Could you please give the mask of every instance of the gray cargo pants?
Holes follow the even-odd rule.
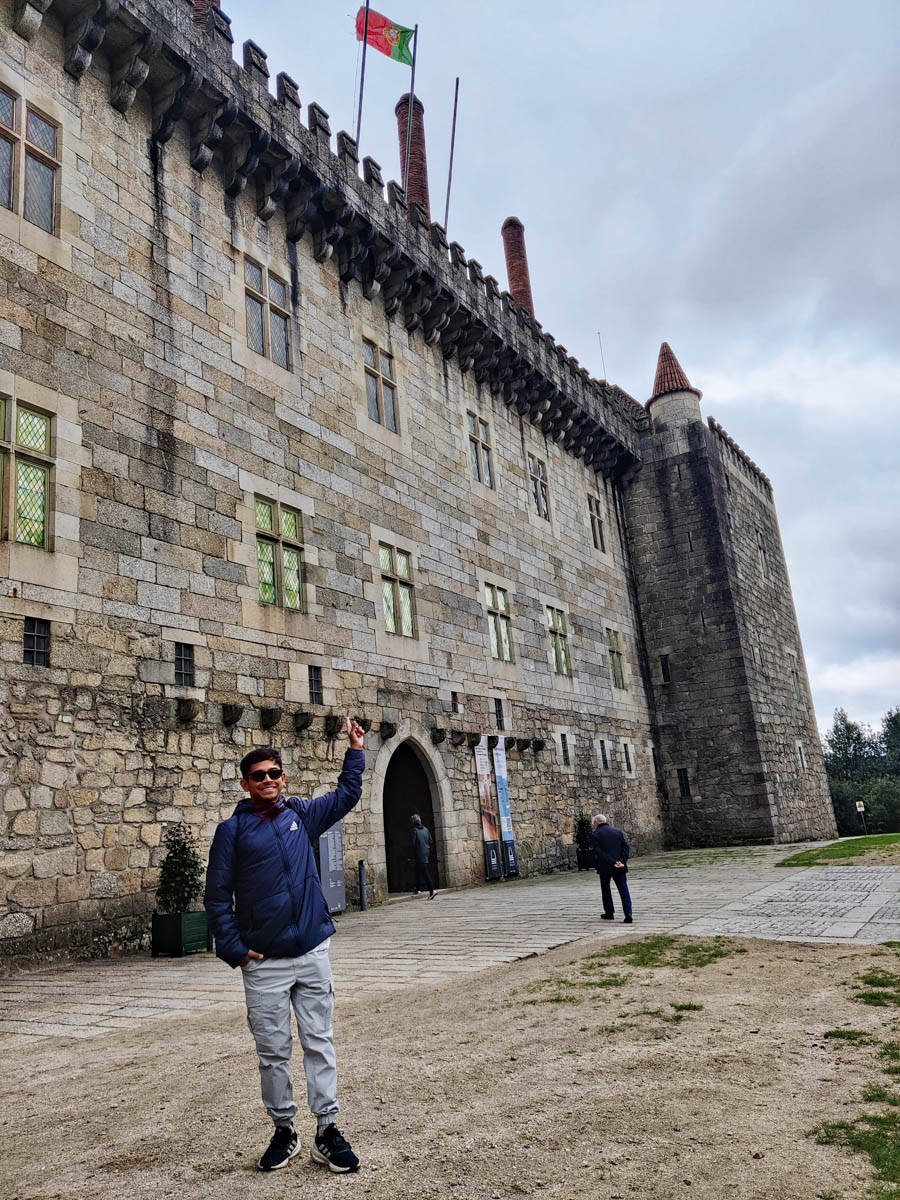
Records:
[[[328,955],[329,939],[301,957],[253,960],[242,970],[249,1026],[255,1040],[258,1055],[263,1104],[276,1125],[289,1125],[298,1111],[294,1102],[290,1059],[292,1051],[291,1007],[295,1013],[304,1059],[309,1107],[317,1118],[319,1129],[331,1123],[339,1107],[337,1099],[337,1070],[332,1025],[334,998],[332,976]]]

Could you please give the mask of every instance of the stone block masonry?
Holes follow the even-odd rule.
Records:
[[[578,810],[602,807],[647,851],[675,833],[665,798],[669,750],[678,760],[700,723],[688,709],[667,709],[652,679],[648,616],[663,494],[650,416],[618,388],[595,381],[457,244],[391,185],[342,133],[333,154],[327,114],[313,102],[301,124],[297,84],[282,75],[268,94],[264,51],[248,42],[242,69],[232,59],[227,16],[215,8],[207,37],[193,28],[189,2],[138,0],[85,21],[75,4],[0,3],[0,89],[13,100],[17,131],[32,110],[55,127],[58,159],[50,229],[25,221],[21,198],[0,213],[0,378],[5,523],[0,544],[0,953],[105,952],[143,944],[168,824],[185,819],[206,846],[240,795],[235,765],[250,747],[274,743],[283,749],[291,792],[317,795],[333,783],[341,756],[324,719],[348,711],[371,722],[364,796],[344,826],[347,863],[366,859],[376,901],[393,886],[391,846],[414,799],[392,791],[388,766],[400,745],[412,745],[428,784],[442,884],[467,885],[483,879],[481,825],[471,747],[453,733],[506,736],[513,818],[523,873],[564,869],[573,863],[572,827]],[[821,761],[809,750],[807,781],[776,782],[796,724],[783,662],[773,664],[771,686],[751,677],[747,656],[766,606],[745,581],[716,659],[716,695],[752,759],[710,754],[701,805],[687,823],[698,839],[805,835],[822,822]],[[12,516],[29,500],[15,481],[19,460],[46,471],[40,544],[28,544]],[[737,522],[702,583],[713,594],[744,579],[748,528]],[[16,422],[23,411],[50,423],[43,450],[16,444]],[[771,524],[764,531],[785,630],[792,610]],[[685,636],[681,608],[654,617],[652,645]],[[711,504],[723,515],[721,434],[700,427],[719,480]],[[748,823],[734,798],[766,794],[766,817]],[[491,652],[501,616],[509,622],[510,653]],[[503,614],[486,605],[486,586],[503,590]],[[700,771],[703,739],[690,741]]]

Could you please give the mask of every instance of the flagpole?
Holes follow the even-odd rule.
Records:
[[[416,61],[418,24],[414,26],[413,49],[411,71],[410,98],[408,113],[408,123],[406,149],[406,160],[403,183],[404,193],[408,195],[408,182],[410,162],[415,93],[414,93]]]
[[[460,77],[456,77],[452,124],[451,142],[449,163],[445,210],[444,229],[447,230],[448,221],[453,164],[454,158],[458,103]]]
[[[366,62],[367,41],[369,22],[370,0],[366,0],[365,11],[365,20],[363,41],[361,73],[359,102],[356,135],[356,140],[357,148],[359,147],[360,137]]]

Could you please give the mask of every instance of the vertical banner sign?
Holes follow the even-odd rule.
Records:
[[[337,913],[346,911],[346,903],[343,844],[342,839],[342,823],[339,822],[322,834],[319,840],[319,853],[321,882],[329,913]]]
[[[493,750],[493,757],[500,819],[504,873],[507,877],[519,875],[511,815],[506,756],[504,740],[501,736],[497,746]]]
[[[494,803],[490,761],[486,735],[482,735],[474,753],[475,759],[484,848],[486,879],[501,879],[502,873],[500,850],[500,835],[499,820]]]

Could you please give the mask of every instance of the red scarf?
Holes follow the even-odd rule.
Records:
[[[274,803],[251,798],[254,812],[264,821],[274,821],[285,808],[283,797],[279,797]]]

